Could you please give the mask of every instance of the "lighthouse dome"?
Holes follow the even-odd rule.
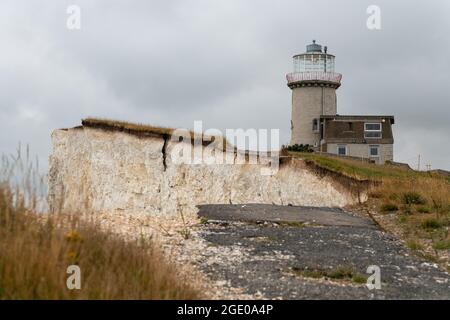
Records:
[[[316,40],[311,41],[314,42],[311,44],[306,46],[307,52],[307,53],[316,52],[321,53],[322,51],[322,46],[318,44],[316,44]]]

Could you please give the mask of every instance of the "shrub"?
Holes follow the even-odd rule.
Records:
[[[445,250],[450,249],[450,240],[445,240],[441,241],[437,241],[433,243],[433,248],[437,250]]]
[[[398,194],[394,193],[393,193],[389,195],[389,200],[395,201],[398,200]]]
[[[367,282],[367,278],[363,275],[359,274],[355,274],[352,278],[352,280],[354,283],[363,284]]]
[[[383,212],[391,212],[398,211],[398,209],[399,209],[397,205],[390,203],[386,203],[382,205],[380,209]]]
[[[431,212],[430,208],[429,208],[425,206],[421,206],[417,208],[417,212],[422,213],[429,213]]]
[[[411,249],[412,250],[421,250],[423,249],[423,245],[414,240],[408,240],[406,243],[407,247]]]
[[[301,152],[305,152],[312,153],[313,151],[312,147],[308,144],[302,145],[304,144],[293,144],[295,145],[291,145],[286,148],[288,151]]]
[[[441,227],[442,227],[442,223],[438,220],[436,219],[431,218],[424,220],[421,224],[424,229],[437,229]]]
[[[353,267],[342,265],[340,265],[335,268],[330,270],[304,268],[300,268],[296,267],[290,268],[295,275],[303,277],[319,279],[320,278],[336,280],[350,281],[361,284],[366,282],[368,280],[365,276],[358,273],[354,271]]]
[[[327,274],[328,277],[332,279],[345,279],[352,278],[354,273],[353,272],[352,268],[345,266],[338,266],[337,268],[331,271]]]
[[[426,201],[419,193],[415,192],[406,192],[402,194],[402,199],[404,204],[413,205],[422,205],[426,204]]]
[[[411,215],[412,213],[411,207],[408,205],[403,206],[401,208],[402,212],[406,215]]]

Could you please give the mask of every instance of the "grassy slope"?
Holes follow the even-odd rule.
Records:
[[[372,164],[367,162],[344,158],[340,158],[312,153],[289,152],[290,155],[313,161],[315,164],[336,172],[358,179],[366,179],[381,180],[384,178],[409,178],[429,176],[427,173],[419,172],[395,166],[385,165],[381,166]]]
[[[99,227],[89,222],[83,222],[70,217],[52,216],[43,222],[37,214],[29,212],[20,203],[13,206],[13,195],[3,187],[0,192],[0,299],[197,299],[201,296],[198,290],[191,287],[186,278],[180,275],[175,265],[169,263],[151,241],[143,239],[136,241],[126,241],[106,231],[101,231]],[[67,277],[66,270],[69,265],[78,265],[81,269],[81,290],[68,290],[66,284]]]
[[[402,237],[411,249],[426,252],[426,258],[437,261],[441,258],[448,262],[448,254],[450,247],[450,237],[449,233],[450,219],[450,181],[448,177],[434,173],[420,172],[390,165],[377,165],[355,160],[340,158],[317,154],[290,152],[290,155],[312,161],[317,165],[336,172],[361,180],[367,179],[381,181],[380,185],[369,194],[369,200],[365,205],[367,209],[376,211],[375,219],[387,229],[394,232]]]

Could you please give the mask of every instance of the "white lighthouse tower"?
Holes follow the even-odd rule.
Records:
[[[318,44],[313,39],[313,43],[306,46],[306,53],[297,54],[293,58],[293,73],[287,74],[288,87],[292,89],[292,107],[291,130],[291,145],[298,144],[307,144],[318,150],[320,146],[321,137],[320,136],[320,117],[323,115],[336,115],[337,109],[336,89],[340,86],[342,75],[334,72],[335,60],[335,56],[327,52],[327,46],[322,51],[322,46]]]

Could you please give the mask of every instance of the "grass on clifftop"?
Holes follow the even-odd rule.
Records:
[[[312,153],[289,152],[290,155],[314,162],[317,165],[332,171],[349,176],[350,177],[362,180],[366,179],[373,180],[380,180],[384,178],[409,178],[429,176],[429,174],[412,170],[392,165],[377,165],[363,161],[359,161],[355,159],[341,158],[322,154]]]
[[[371,180],[381,182],[369,194],[369,200],[365,205],[376,210],[380,215],[375,219],[387,229],[400,234],[410,248],[414,250],[420,250],[427,247],[431,253],[426,258],[433,260],[442,256],[448,260],[448,255],[440,254],[450,249],[450,237],[449,233],[450,221],[450,178],[435,172],[421,172],[392,165],[378,165],[356,160],[318,154],[290,152],[290,155],[311,161],[318,166],[354,178],[362,180]]]
[[[36,213],[36,208],[25,190],[32,190],[28,185],[22,186],[22,181],[29,182],[30,165],[19,156],[12,163],[4,156],[0,172],[0,300],[9,299],[200,299],[201,293],[190,284],[194,283],[163,255],[152,239],[143,238],[127,241],[92,222],[71,217],[53,214]],[[66,283],[68,278],[67,269],[71,265],[78,265],[81,271],[81,290],[68,290]],[[17,174],[11,174],[26,167],[24,180]],[[21,187],[16,189],[16,181]]]
[[[171,135],[175,129],[166,127],[154,126],[144,124],[127,122],[125,121],[121,121],[108,119],[94,118],[87,118],[82,120],[82,124],[86,126],[108,128],[115,130],[124,131],[130,131],[144,133],[151,133],[159,135]]]
[[[83,126],[91,127],[106,130],[111,130],[132,133],[138,135],[155,135],[159,136],[170,137],[175,133],[176,133],[175,138],[177,139],[181,136],[183,136],[183,140],[189,135],[188,139],[199,141],[201,139],[202,143],[206,145],[213,141],[219,141],[215,145],[225,151],[228,147],[228,150],[234,151],[235,149],[234,145],[228,142],[224,136],[209,136],[202,133],[196,133],[191,130],[184,131],[182,128],[180,132],[174,132],[178,129],[166,127],[155,126],[144,124],[108,119],[98,118],[86,118],[81,121]]]

